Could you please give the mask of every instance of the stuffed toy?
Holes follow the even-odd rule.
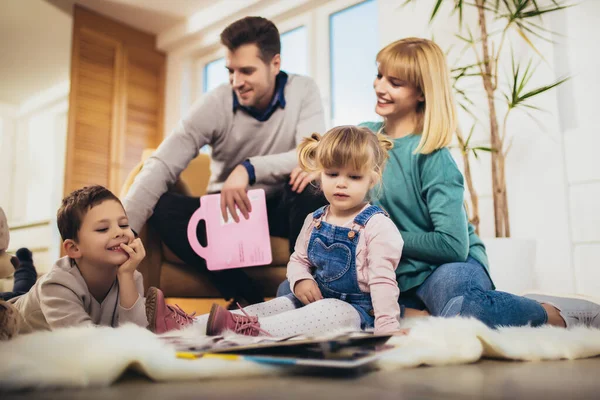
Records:
[[[2,208],[0,206],[0,279],[6,278],[12,275],[19,264],[17,257],[9,255],[6,251],[8,248],[10,237],[9,228],[7,222],[6,216]]]
[[[6,216],[2,208],[0,206],[0,278],[6,278],[13,274],[19,263],[17,258],[6,253],[9,243],[10,236]],[[18,312],[14,306],[0,299],[0,341],[11,339],[18,333],[19,325]]]

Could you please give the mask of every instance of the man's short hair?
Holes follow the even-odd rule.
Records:
[[[111,191],[100,185],[92,185],[74,191],[65,197],[57,213],[57,223],[60,234],[63,240],[71,239],[77,241],[82,222],[87,212],[92,208],[108,200],[113,200],[122,205],[121,201]]]
[[[260,17],[246,17],[234,22],[224,29],[220,36],[222,44],[227,47],[230,51],[234,51],[244,44],[256,44],[260,52],[260,57],[265,63],[269,63],[275,55],[280,54],[281,48],[280,37],[278,29],[270,20]]]

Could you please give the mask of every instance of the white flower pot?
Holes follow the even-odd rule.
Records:
[[[486,247],[489,263],[490,274],[497,290],[508,292],[514,294],[522,294],[534,288],[534,270],[536,258],[536,241],[531,239],[497,238],[488,238],[483,240]]]

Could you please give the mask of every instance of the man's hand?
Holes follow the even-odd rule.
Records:
[[[251,211],[251,204],[246,192],[249,182],[248,174],[245,167],[239,164],[231,173],[225,181],[221,191],[221,209],[223,218],[226,223],[228,221],[227,212],[228,209],[235,222],[239,222],[239,218],[237,214],[236,206],[247,220]]]
[[[117,272],[120,276],[121,275],[133,274],[139,264],[145,256],[145,249],[140,238],[137,238],[127,245],[123,244],[120,245],[122,249],[128,253],[129,259],[119,266]]]
[[[304,279],[299,281],[295,284],[294,291],[295,296],[305,305],[312,303],[319,300],[324,299],[317,284],[314,280],[310,279]]]
[[[319,177],[319,173],[317,172],[313,173],[309,173],[301,169],[300,167],[295,167],[290,176],[290,180],[289,183],[292,187],[292,191],[300,193],[306,188],[306,186]]]

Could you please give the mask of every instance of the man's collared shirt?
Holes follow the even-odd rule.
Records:
[[[261,112],[252,107],[245,107],[240,104],[234,91],[233,94],[233,110],[235,113],[237,109],[241,109],[257,120],[261,122],[267,121],[277,108],[278,107],[285,108],[286,103],[284,95],[284,90],[289,76],[284,72],[280,71],[276,78],[275,89],[275,93],[267,109]]]

